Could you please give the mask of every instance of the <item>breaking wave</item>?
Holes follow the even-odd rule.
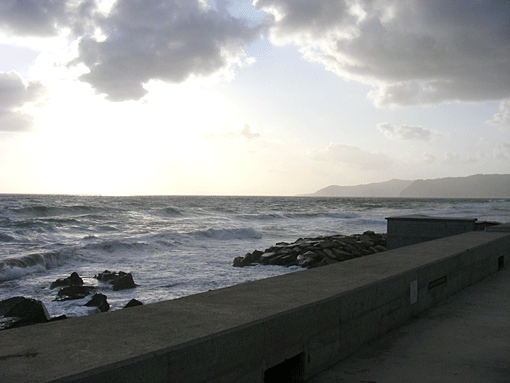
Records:
[[[60,266],[66,262],[66,260],[72,256],[72,252],[68,251],[52,251],[54,252],[36,253],[17,258],[10,258],[0,261],[0,281],[5,281],[19,278],[23,276],[37,272],[41,272],[46,270]]]

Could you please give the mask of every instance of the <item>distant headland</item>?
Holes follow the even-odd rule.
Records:
[[[423,180],[406,180],[394,179],[384,182],[367,184],[352,186],[344,186],[332,185],[319,190],[308,196],[329,197],[394,197],[417,198],[510,198],[510,174],[492,174],[488,175],[480,174],[464,177],[453,177]]]

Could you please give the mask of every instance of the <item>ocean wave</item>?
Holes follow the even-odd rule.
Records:
[[[160,213],[165,216],[179,216],[183,215],[180,209],[179,209],[175,207],[167,207],[160,210]]]
[[[15,238],[11,236],[6,234],[0,233],[0,242],[11,242],[15,241]]]
[[[264,214],[246,214],[238,215],[237,218],[244,220],[261,220],[265,221],[268,220],[276,220],[285,218],[281,215],[276,213],[266,213]]]
[[[292,219],[305,219],[322,218],[327,217],[325,218],[347,219],[360,218],[360,215],[353,212],[323,213],[325,212],[311,212],[309,213],[291,213],[285,214],[285,217]]]
[[[85,245],[82,249],[86,250],[103,251],[110,253],[121,250],[141,250],[148,246],[145,242],[131,242],[115,240],[108,240],[99,243],[89,244]]]
[[[19,278],[26,275],[46,270],[60,266],[65,263],[66,260],[73,255],[70,251],[52,251],[54,252],[40,253],[36,253],[17,258],[10,258],[0,261],[0,281],[5,281]]]
[[[197,237],[203,237],[221,240],[244,239],[259,239],[263,236],[253,228],[244,228],[222,229],[214,229],[210,228],[210,229],[195,232],[189,234],[193,234]]]
[[[323,216],[328,218],[347,219],[355,219],[360,217],[360,215],[353,212],[342,212],[340,213],[323,213]]]
[[[32,217],[52,217],[65,215],[66,216],[70,216],[88,214],[100,211],[102,212],[105,210],[97,208],[83,205],[79,205],[58,207],[39,205],[34,206],[19,208],[9,209],[9,211],[17,215],[20,215]]]

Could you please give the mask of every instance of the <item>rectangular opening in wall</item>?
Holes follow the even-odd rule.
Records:
[[[502,270],[504,267],[504,256],[500,256],[498,259],[498,270]]]
[[[304,353],[301,353],[289,359],[288,359],[277,365],[268,369],[264,373],[264,383],[304,383],[304,365],[305,357]]]
[[[437,279],[433,281],[429,282],[428,287],[429,290],[441,285],[447,282],[447,276],[443,276],[443,277]]]

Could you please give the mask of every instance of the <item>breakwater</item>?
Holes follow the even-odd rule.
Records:
[[[309,238],[301,238],[292,243],[282,242],[268,248],[263,251],[257,250],[247,254],[243,257],[236,257],[233,262],[233,266],[238,267],[251,266],[259,264],[265,265],[294,266],[299,266],[305,268],[312,268],[336,263],[359,257],[381,252],[386,250],[386,246],[387,238],[386,234],[378,234],[371,231],[366,231],[362,234],[324,236]]]
[[[276,376],[295,375],[294,381],[303,381],[351,354],[368,342],[471,284],[495,272],[510,261],[510,227],[489,232],[471,232],[375,254],[304,271],[256,281],[173,300],[58,322],[12,329],[0,333],[0,377],[2,381],[17,382],[211,382],[269,382]]]

